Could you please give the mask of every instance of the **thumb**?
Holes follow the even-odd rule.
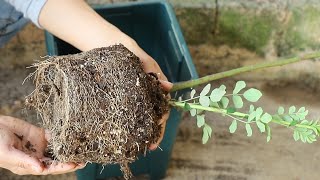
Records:
[[[45,129],[45,138],[47,141],[48,142],[49,142],[51,138],[51,134],[49,130]]]
[[[173,86],[173,84],[171,82],[159,79],[160,82],[162,86],[166,91],[170,91],[170,90]]]
[[[30,174],[37,174],[42,172],[43,170],[42,164],[38,159],[19,150],[14,148],[13,147],[10,151],[10,155],[11,163],[14,167],[16,167],[28,170],[30,171]]]

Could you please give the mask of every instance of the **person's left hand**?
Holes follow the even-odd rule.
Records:
[[[122,34],[117,37],[121,36],[125,38],[120,38],[122,44],[140,58],[141,63],[142,62],[144,70],[147,74],[151,72],[157,74],[157,75],[162,86],[167,92],[169,92],[173,85],[171,82],[169,82],[167,78],[162,71],[157,62],[142,49],[141,49],[135,41],[128,36],[124,34]],[[168,112],[162,116],[162,118],[159,122],[162,128],[160,138],[159,138],[157,143],[153,144],[151,144],[149,148],[150,150],[154,150],[158,147],[162,140],[164,135],[166,124],[167,119],[169,118],[170,110]],[[168,98],[170,98],[170,96],[168,93]]]
[[[15,118],[7,116],[0,116],[0,167],[7,169],[18,175],[28,175],[26,174],[36,175],[61,174],[71,172],[84,167],[84,164],[68,163],[56,163],[58,162],[49,163],[53,161],[49,158],[44,156],[44,153],[47,146],[47,141],[48,137],[44,129],[35,126],[25,121]],[[46,165],[42,162],[47,162]]]

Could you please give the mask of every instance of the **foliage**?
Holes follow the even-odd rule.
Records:
[[[230,117],[232,121],[229,128],[230,133],[235,133],[238,127],[238,123],[243,123],[248,137],[252,136],[254,125],[262,133],[266,133],[268,143],[271,139],[271,130],[270,123],[273,123],[285,126],[293,130],[293,137],[295,141],[300,140],[305,143],[311,143],[315,141],[320,132],[320,123],[317,121],[310,121],[306,119],[308,112],[305,107],[301,107],[298,109],[294,106],[289,107],[286,111],[285,108],[280,106],[274,115],[264,111],[262,107],[255,107],[252,103],[249,107],[249,110],[241,112],[238,110],[243,108],[245,102],[253,103],[258,101],[262,97],[262,93],[257,89],[253,88],[245,89],[247,84],[243,81],[238,81],[235,86],[231,94],[227,94],[226,87],[225,85],[211,89],[211,84],[207,84],[198,95],[195,89],[192,89],[189,99],[176,101],[171,99],[171,105],[182,108],[184,110],[190,112],[191,116],[196,117],[196,121],[197,127],[203,129],[202,142],[204,145],[208,141],[212,134],[212,128],[205,122],[205,112],[213,112],[222,114],[224,116]]]

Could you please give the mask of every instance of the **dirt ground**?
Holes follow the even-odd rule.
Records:
[[[228,128],[231,122],[230,119],[224,118],[214,114],[207,114],[207,122],[213,125],[214,137],[205,145],[201,145],[201,138],[202,130],[197,128],[195,120],[185,113],[179,129],[178,136],[173,151],[166,179],[192,179],[241,180],[267,180],[271,179],[292,180],[310,180],[317,179],[319,166],[318,163],[320,159],[319,142],[310,145],[294,141],[292,137],[292,130],[283,127],[273,126],[272,130],[273,134],[273,138],[270,143],[266,143],[266,136],[257,132],[256,128],[252,138],[247,137],[243,126],[234,134],[228,133]],[[319,119],[320,115],[320,98],[317,88],[313,88],[301,86],[301,82],[291,80],[285,83],[283,79],[280,84],[270,80],[259,82],[247,77],[249,86],[260,88],[265,95],[258,104],[271,113],[275,112],[279,105],[287,107],[291,105],[301,106],[305,106],[309,109],[310,115],[310,119]],[[32,92],[33,88],[32,84],[28,82],[23,85],[20,85],[31,70],[22,67],[14,68],[6,68],[0,67],[0,114],[10,115],[22,118],[35,124],[39,124],[35,113],[24,110],[23,105],[25,96]],[[191,47],[191,51],[198,69],[200,75],[205,75],[211,70],[217,71],[221,70],[218,66],[224,67],[228,57],[209,61],[205,61],[200,56],[196,54],[194,47]],[[17,176],[3,169],[0,169],[0,180],[49,180],[66,179],[70,180],[75,179],[74,173],[64,175],[50,176]],[[223,81],[229,88],[234,83],[234,79],[228,79]],[[212,84],[217,87],[220,82],[216,82]],[[256,57],[249,53],[247,57]],[[239,51],[238,57],[244,54]],[[247,76],[242,76],[245,80]]]

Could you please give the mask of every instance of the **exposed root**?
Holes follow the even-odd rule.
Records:
[[[49,148],[54,157],[61,162],[92,162],[106,164],[120,163],[121,169],[127,178],[131,177],[128,163],[133,162],[139,153],[143,153],[151,144],[156,142],[160,134],[160,127],[157,123],[164,113],[168,111],[168,103],[165,94],[156,78],[144,72],[139,59],[122,45],[116,45],[105,48],[100,48],[74,55],[50,57],[44,61],[34,64],[37,69],[34,75],[34,82],[37,88],[27,97],[26,104],[35,108],[43,118],[43,126],[51,132],[51,138],[49,144]]]

